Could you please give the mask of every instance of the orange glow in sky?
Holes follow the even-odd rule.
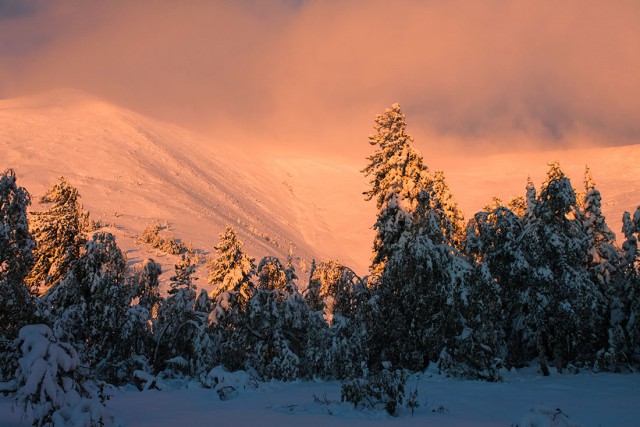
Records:
[[[57,2],[27,0],[3,2],[0,8],[0,97],[8,98],[61,87],[81,89],[138,111],[237,143],[266,145],[275,144],[307,150],[329,150],[344,156],[363,156],[370,150],[366,141],[374,115],[396,101],[402,105],[417,143],[428,158],[428,151],[500,151],[536,147],[555,148],[587,144],[622,145],[640,141],[640,3],[636,1],[599,2],[595,1],[348,1],[159,1]]]

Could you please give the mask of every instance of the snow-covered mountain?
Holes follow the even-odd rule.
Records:
[[[249,152],[237,147],[222,144],[165,123],[161,123],[77,91],[59,90],[38,96],[0,101],[0,149],[2,153],[2,168],[14,167],[20,184],[29,190],[34,199],[33,208],[38,209],[36,200],[61,175],[78,188],[84,205],[94,219],[111,225],[132,265],[150,256],[162,263],[165,271],[171,270],[175,258],[164,256],[134,242],[134,236],[141,234],[146,225],[155,220],[168,223],[174,236],[206,252],[212,252],[224,227],[229,223],[237,229],[249,253],[256,258],[273,254],[284,260],[290,244],[303,267],[313,259],[335,258],[365,273],[369,243],[355,256],[348,249],[359,245],[367,231],[352,216],[361,214],[362,209],[350,210],[360,203],[366,208],[361,195],[364,183],[356,165],[352,167],[329,158],[314,160],[280,152]],[[348,209],[339,202],[349,200]],[[335,214],[343,209],[346,214]]]
[[[34,209],[38,209],[36,199],[61,175],[79,189],[84,204],[94,219],[110,224],[132,265],[153,256],[168,272],[176,259],[135,243],[134,238],[153,220],[167,221],[175,236],[205,252],[212,252],[221,232],[228,223],[237,229],[249,253],[258,259],[266,254],[285,258],[290,242],[302,268],[313,259],[336,258],[364,275],[369,261],[375,211],[373,202],[365,202],[361,193],[367,189],[367,181],[360,172],[366,159],[338,159],[327,153],[303,154],[271,149],[244,149],[242,145],[229,145],[144,116],[77,91],[59,90],[34,97],[0,100],[0,132],[1,168],[14,167],[20,183],[34,195]],[[497,195],[506,200],[516,195],[524,195],[527,176],[531,176],[538,189],[547,169],[547,162],[558,160],[572,179],[574,186],[580,190],[585,164],[589,165],[604,200],[604,212],[612,229],[619,234],[622,213],[640,204],[640,185],[637,162],[640,157],[640,145],[565,151],[494,155],[487,157],[433,158],[425,151],[425,161],[432,169],[443,169],[451,188],[467,218]]]

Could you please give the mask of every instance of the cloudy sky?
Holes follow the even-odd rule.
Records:
[[[0,0],[0,99],[67,87],[83,90],[132,109],[237,143],[320,149],[347,155],[366,153],[374,115],[396,101],[401,104],[421,150],[499,151],[545,147],[566,147],[582,144],[619,145],[640,142],[640,3],[636,1],[446,1],[376,0],[188,1],[64,1]]]

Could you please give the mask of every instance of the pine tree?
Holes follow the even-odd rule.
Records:
[[[73,261],[77,260],[81,249],[85,242],[85,232],[89,230],[88,221],[88,215],[83,211],[79,201],[80,196],[77,190],[61,176],[58,183],[53,185],[40,199],[39,203],[52,205],[45,211],[32,213],[32,220],[30,224],[31,231],[37,243],[34,266],[26,280],[27,285],[36,293],[44,294],[48,289],[61,281],[66,275]]]
[[[559,372],[570,363],[592,363],[595,358],[595,350],[601,347],[601,333],[606,304],[599,289],[591,280],[583,264],[588,252],[587,239],[580,220],[581,214],[577,207],[576,196],[570,182],[556,162],[550,165],[547,179],[543,184],[532,213],[528,216],[524,238],[532,271],[530,282],[532,289],[528,303],[529,307],[535,308],[531,329],[536,331],[537,346],[543,371],[547,358],[552,358]]]
[[[247,299],[250,295],[250,280],[255,271],[254,260],[242,251],[242,242],[238,239],[235,231],[232,227],[228,226],[224,233],[220,233],[220,242],[216,248],[217,256],[209,265],[209,273],[208,284],[215,286],[212,297],[215,301],[221,293],[227,291],[234,290],[239,292]]]
[[[464,350],[474,346],[491,348],[491,357],[484,358],[491,366],[474,366],[462,369],[467,374],[481,376],[478,371],[497,366],[494,359],[501,359],[504,345],[501,334],[489,337],[492,325],[481,325],[484,320],[474,323],[481,311],[480,306],[500,305],[499,296],[495,296],[495,301],[483,300],[473,304],[468,297],[480,286],[476,267],[468,262],[460,252],[465,239],[464,219],[440,171],[432,175],[424,164],[421,155],[411,147],[412,139],[406,134],[404,117],[397,104],[376,118],[376,133],[370,137],[370,143],[378,147],[363,172],[371,178],[371,189],[366,194],[368,200],[375,198],[378,210],[373,260],[371,270],[374,275],[380,275],[370,306],[370,367],[377,367],[385,360],[397,367],[420,370],[425,368],[431,360],[442,360],[441,366],[462,367]]]
[[[443,230],[448,243],[451,246],[460,249],[465,238],[466,225],[464,220],[464,216],[458,207],[457,203],[446,182],[443,171],[436,171],[433,176],[433,181],[431,185],[432,192],[431,197],[432,203],[438,203],[439,206],[435,205],[434,208],[441,208],[444,214],[442,222]]]
[[[286,270],[276,258],[268,257],[260,261],[258,269],[259,285],[248,303],[246,316],[245,330],[249,335],[246,343],[248,350],[246,365],[257,371],[263,379],[275,378],[285,380],[292,380],[300,376],[301,361],[304,351],[305,336],[304,332],[308,308],[294,281],[295,273],[290,265]]]
[[[583,222],[588,241],[588,251],[585,263],[591,281],[597,285],[606,302],[606,310],[602,334],[604,347],[599,353],[598,364],[601,369],[616,369],[625,362],[625,342],[624,329],[622,325],[624,308],[623,309],[624,291],[622,284],[623,277],[619,268],[621,257],[615,245],[615,234],[609,229],[601,209],[601,196],[595,185],[588,166],[585,171],[585,190],[581,220]]]
[[[368,304],[371,300],[371,296],[362,279],[355,274],[351,269],[334,261],[324,262],[318,269],[323,280],[323,296],[326,302],[327,310],[325,316],[330,322],[329,336],[331,341],[328,352],[324,358],[328,363],[325,370],[330,377],[342,379],[358,377],[362,375],[369,362],[370,311]]]
[[[105,375],[117,375],[110,368],[118,351],[122,327],[125,321],[133,296],[133,291],[125,284],[124,275],[127,260],[116,243],[115,237],[111,233],[97,232],[85,245],[78,259],[71,264],[68,273],[60,283],[50,288],[43,298],[50,308],[51,318],[56,336],[64,340],[74,342],[84,361],[97,369],[106,369]]]
[[[9,169],[0,175],[0,264],[2,268],[0,272],[0,283],[10,287],[23,286],[23,282],[34,262],[33,251],[35,247],[35,243],[28,228],[27,209],[31,202],[29,193],[23,188],[16,185],[17,178],[13,169]],[[27,302],[22,299],[22,303]]]
[[[208,329],[215,352],[214,360],[222,365],[227,369],[232,371],[246,368],[246,361],[250,346],[250,332],[248,328],[248,307],[249,299],[245,299],[238,291],[231,290],[223,292],[219,295],[209,316],[209,324]]]
[[[623,307],[622,313],[617,313],[620,318],[620,324],[623,325],[628,337],[628,360],[636,365],[640,363],[640,255],[638,251],[638,239],[640,235],[640,207],[639,205],[632,218],[629,212],[625,212],[623,216],[623,232],[625,236],[625,241],[622,246],[623,254],[623,259],[621,265],[622,272],[624,276],[624,290],[621,303]]]
[[[467,253],[479,266],[481,274],[480,281],[486,283],[481,289],[493,290],[497,286],[497,296],[491,296],[491,291],[483,295],[494,301],[499,298],[503,307],[493,307],[485,314],[494,315],[500,313],[500,319],[494,318],[494,331],[503,328],[508,349],[504,361],[511,365],[522,366],[536,356],[536,345],[531,336],[531,331],[527,326],[532,322],[529,318],[533,307],[522,301],[527,299],[530,291],[530,281],[529,276],[531,269],[521,240],[525,231],[522,217],[503,206],[499,206],[492,210],[477,213],[468,225],[466,248]]]
[[[371,268],[372,272],[379,275],[383,273],[384,265],[390,256],[401,232],[396,229],[394,225],[402,226],[405,219],[396,217],[396,213],[405,212],[410,215],[414,208],[419,194],[430,179],[420,153],[412,147],[413,138],[406,133],[406,124],[405,117],[398,104],[393,104],[390,109],[386,109],[384,113],[376,116],[374,129],[376,133],[369,136],[369,143],[376,147],[376,151],[367,158],[369,162],[362,172],[370,179],[371,189],[365,193],[367,200],[375,199],[378,212],[378,219],[374,227],[377,232],[374,244],[374,257]]]
[[[194,310],[198,325],[198,329],[193,346],[192,372],[202,378],[213,368],[215,361],[215,346],[208,324],[208,320],[213,308],[212,301],[205,289],[201,289],[194,303]]]
[[[312,311],[319,312],[324,310],[325,304],[321,295],[322,291],[322,282],[318,279],[316,271],[317,269],[317,265],[315,259],[312,262],[309,275],[309,280],[306,291],[304,293],[305,300]]]
[[[278,258],[271,256],[267,256],[260,260],[257,270],[257,276],[258,282],[256,287],[260,290],[285,290],[289,281],[285,269]]]
[[[193,342],[199,334],[203,326],[200,321],[198,314],[194,309],[196,298],[196,287],[193,281],[196,266],[188,255],[182,254],[180,261],[175,266],[175,275],[170,278],[170,287],[167,298],[158,310],[157,330],[155,334],[156,346],[153,359],[157,370],[162,370],[170,368],[171,364],[181,367],[182,372],[176,373],[191,374],[191,361],[194,357]]]
[[[35,243],[28,229],[27,208],[30,203],[30,196],[24,188],[17,186],[15,172],[11,169],[7,169],[0,177],[0,380],[9,375],[14,368],[15,354],[15,349],[12,344],[22,326],[26,324],[32,316],[33,306],[29,293],[29,289],[24,285],[24,279],[27,275],[34,262],[33,252]]]
[[[162,299],[159,289],[159,277],[162,272],[161,265],[157,263],[152,259],[148,259],[142,262],[141,267],[135,270],[131,278],[131,286],[139,300],[139,305],[149,311],[150,316],[155,316],[159,305]]]

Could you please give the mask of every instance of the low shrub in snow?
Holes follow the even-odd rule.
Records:
[[[185,244],[178,241],[169,233],[165,231],[168,227],[163,225],[158,221],[156,221],[146,227],[142,236],[136,239],[140,243],[148,244],[154,248],[168,254],[177,255],[189,252],[189,248]]]
[[[245,371],[228,372],[221,365],[214,368],[202,379],[202,383],[205,388],[210,388],[215,390],[221,400],[229,400],[238,396],[241,391],[249,389],[254,390],[258,388],[258,382],[254,376]]]
[[[413,411],[418,406],[417,397],[417,391],[411,392],[408,399],[405,400],[405,395],[406,375],[404,370],[391,370],[391,365],[386,361],[383,369],[379,372],[372,374],[365,372],[363,378],[354,379],[343,383],[341,391],[341,398],[343,402],[352,402],[356,408],[377,409],[384,409],[391,415],[396,416],[399,408],[405,406]]]

